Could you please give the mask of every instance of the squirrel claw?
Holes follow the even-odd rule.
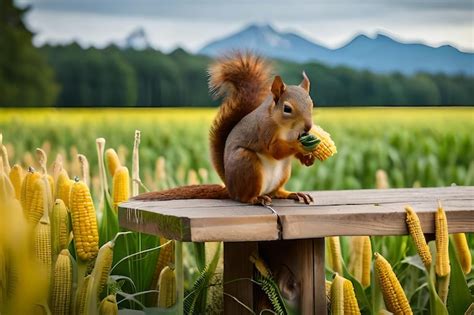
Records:
[[[253,201],[251,202],[254,204],[259,204],[263,206],[271,205],[272,204],[272,200],[270,196],[266,195],[263,195],[255,197]]]
[[[314,200],[311,195],[305,193],[297,192],[296,193],[292,193],[286,198],[295,200],[297,202],[302,203],[309,204],[312,202],[314,202]]]

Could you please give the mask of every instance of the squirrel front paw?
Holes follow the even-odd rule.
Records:
[[[287,197],[287,199],[292,199],[300,203],[311,204],[309,203],[314,202],[314,200],[311,195],[305,193],[297,192],[293,192],[295,193],[290,193]]]
[[[315,157],[313,154],[309,153],[305,154],[299,153],[298,152],[295,156],[302,164],[306,166],[310,166],[314,164],[315,158]]]

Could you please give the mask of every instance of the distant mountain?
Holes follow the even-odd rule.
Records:
[[[129,48],[137,50],[144,50],[151,47],[150,43],[146,34],[146,33],[143,28],[137,28],[129,34],[123,42],[118,45],[122,48]]]
[[[474,54],[462,52],[452,46],[446,45],[436,48],[427,45],[416,43],[405,44],[397,41],[386,35],[378,34],[372,39],[364,35],[358,35],[347,44],[337,49],[331,49],[310,41],[296,34],[280,32],[269,25],[250,25],[242,30],[227,37],[211,42],[201,49],[198,53],[210,56],[215,56],[234,49],[245,49],[257,52],[265,56],[298,62],[318,61],[330,65],[344,65],[359,69],[367,69],[375,72],[384,73],[397,71],[406,74],[410,74],[420,71],[435,73],[441,72],[449,74],[463,73],[474,76]]]

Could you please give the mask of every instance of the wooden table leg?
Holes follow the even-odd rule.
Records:
[[[231,295],[252,309],[254,304],[254,299],[253,284],[248,280],[240,280],[233,282],[234,280],[242,278],[253,278],[253,264],[250,262],[249,257],[253,252],[258,252],[258,247],[256,242],[224,242],[224,314],[247,314],[248,312],[245,308],[228,295]]]
[[[314,267],[314,292],[315,310],[315,314],[327,314],[327,303],[325,285],[325,238],[317,238],[313,239]]]

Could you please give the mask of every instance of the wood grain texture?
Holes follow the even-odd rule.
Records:
[[[315,310],[314,314],[327,314],[327,301],[325,285],[325,238],[317,238],[313,240],[314,266],[314,292]]]
[[[238,299],[239,301],[252,308],[254,304],[254,289],[255,285],[247,279],[253,278],[253,264],[249,261],[250,254],[258,252],[258,246],[257,242],[224,242],[224,314],[235,315],[249,313],[246,309],[229,296],[230,295]],[[234,281],[237,279],[241,279],[246,278],[243,280]]]
[[[279,286],[282,293],[287,302],[297,309],[299,314],[314,314],[314,298],[313,294],[314,282],[314,269],[313,240],[303,239],[301,240],[288,240],[265,242],[259,242],[259,254],[268,265],[273,274],[276,281]],[[257,313],[262,310],[257,308]]]
[[[272,206],[277,215],[265,207],[243,204],[229,200],[183,200],[161,201],[128,201],[120,205],[119,214],[120,225],[129,229],[162,236],[172,239],[187,241],[260,241],[267,240],[313,238],[341,235],[407,235],[404,206],[409,204],[418,212],[425,234],[434,232],[433,214],[437,206],[437,200],[441,200],[447,213],[449,232],[474,232],[474,187],[455,186],[457,187],[394,189],[377,190],[373,189],[362,190],[324,191],[310,192],[316,202],[311,205],[298,204],[288,200],[275,200]],[[280,227],[277,218],[281,223]]]

